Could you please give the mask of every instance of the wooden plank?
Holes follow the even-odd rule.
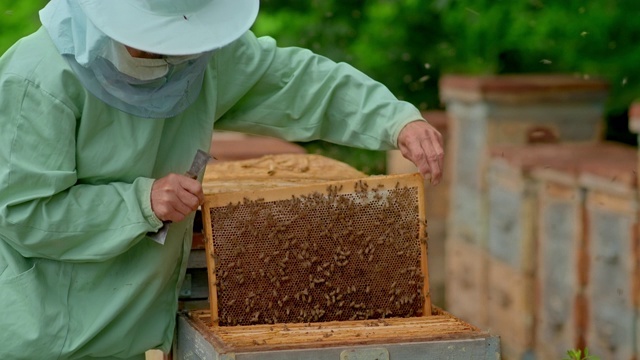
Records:
[[[571,142],[578,143],[594,143],[602,138],[602,128],[601,124],[602,112],[601,104],[590,104],[578,102],[559,104],[544,104],[538,103],[524,105],[520,104],[502,104],[488,115],[488,135],[487,140],[489,144],[504,145],[508,144],[519,145],[538,143],[552,143],[556,142],[567,143]]]
[[[538,204],[539,208],[537,253],[536,296],[537,301],[535,309],[536,324],[535,333],[535,353],[542,358],[556,359],[565,356],[567,349],[584,348],[584,331],[586,316],[584,306],[584,291],[586,267],[583,224],[584,206],[584,191],[578,187],[575,176],[560,177],[548,170],[535,174],[539,182],[538,191]]]
[[[637,283],[638,265],[638,223],[637,200],[635,196],[622,198],[602,191],[590,190],[587,194],[587,206],[589,249],[589,268],[586,292],[588,299],[588,315],[589,321],[586,334],[586,343],[592,353],[607,359],[634,359],[636,354],[636,320],[638,293]]]
[[[582,165],[580,169],[580,184],[587,189],[586,205],[588,265],[586,293],[588,304],[588,323],[586,337],[586,342],[592,352],[603,358],[612,359],[631,359],[636,357],[636,322],[634,318],[637,312],[638,292],[638,203],[636,166],[638,162],[637,150],[631,147],[621,147],[614,156],[607,158],[597,158]]]
[[[509,103],[516,102],[521,104],[532,103],[564,103],[578,100],[590,103],[605,101],[608,90],[608,85],[605,81],[594,79],[585,79],[565,74],[515,74],[511,75],[483,75],[479,76],[449,75],[443,77],[440,81],[441,98],[446,101],[457,100],[469,102],[488,100],[503,103]]]
[[[488,218],[489,223],[488,238],[488,249],[491,257],[508,264],[512,268],[525,274],[533,274],[535,265],[535,246],[537,211],[537,199],[535,192],[536,184],[525,169],[509,164],[501,158],[493,158],[488,174],[489,181],[488,190]],[[523,151],[536,151],[524,146]]]
[[[206,203],[202,206],[203,212],[202,210],[203,227],[206,239],[205,244],[206,258],[208,278],[209,298],[209,304],[212,316],[212,322],[216,324],[219,322],[218,304],[217,285],[219,281],[217,278],[216,270],[218,265],[218,260],[215,249],[211,240],[213,238],[212,227],[208,224],[211,224],[211,214]]]
[[[488,327],[492,333],[500,336],[504,356],[508,359],[523,359],[534,352],[534,275],[512,267],[507,263],[494,258],[489,261],[488,320]]]
[[[481,328],[486,328],[488,324],[488,314],[487,310],[488,298],[488,268],[486,251],[465,241],[449,238],[445,245],[447,277],[446,296],[446,309],[463,320]]]
[[[482,247],[486,246],[485,201],[483,196],[485,164],[487,160],[488,146],[486,139],[486,122],[484,118],[485,109],[481,106],[474,106],[464,103],[456,103],[448,106],[447,111],[450,119],[451,129],[448,145],[447,144],[450,176],[450,194],[449,213],[446,230],[447,238],[462,239],[468,242]]]

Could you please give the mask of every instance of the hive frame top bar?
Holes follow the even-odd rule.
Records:
[[[423,179],[418,173],[383,176],[371,176],[358,179],[333,181],[280,188],[271,188],[257,191],[253,190],[212,194],[207,194],[203,209],[204,228],[206,237],[207,265],[208,269],[210,300],[212,319],[213,324],[218,325],[218,303],[216,271],[216,256],[213,244],[211,209],[224,207],[230,204],[240,204],[250,201],[260,201],[264,202],[288,200],[297,197],[303,197],[315,193],[326,194],[330,191],[336,195],[344,195],[353,194],[364,189],[376,189],[391,190],[401,188],[417,188],[419,227],[419,234],[426,234],[424,187]],[[427,246],[425,237],[420,246],[420,269],[424,277],[424,282],[421,290],[424,297],[423,310],[423,315],[430,315],[431,309],[427,264]]]
[[[406,174],[388,175],[370,176],[357,179],[342,180],[321,182],[309,184],[302,184],[295,186],[287,186],[258,190],[226,192],[205,194],[205,202],[204,206],[213,207],[225,206],[231,203],[243,202],[245,199],[250,200],[256,200],[271,201],[288,199],[292,196],[306,195],[315,192],[326,193],[328,186],[336,186],[340,188],[337,193],[344,194],[355,192],[354,187],[359,181],[363,181],[369,184],[369,187],[374,187],[380,184],[384,185],[386,189],[392,189],[396,187],[417,187],[421,190],[421,195],[424,195],[424,185],[423,180],[420,174],[416,173],[414,174]],[[276,182],[282,179],[275,179]]]

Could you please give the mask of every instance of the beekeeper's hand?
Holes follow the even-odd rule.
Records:
[[[151,193],[151,203],[152,209],[155,214],[160,220],[165,221],[179,222],[192,212],[196,210],[204,201],[204,195],[200,182],[184,175],[176,174],[172,173],[162,178],[155,180],[152,186]]]
[[[404,157],[411,161],[416,165],[422,176],[426,178],[430,176],[432,185],[437,185],[440,181],[442,176],[444,159],[443,141],[442,136],[432,125],[423,120],[419,120],[408,123],[401,131],[398,137],[398,147]]]

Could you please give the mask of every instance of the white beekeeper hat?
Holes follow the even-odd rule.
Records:
[[[123,44],[143,51],[165,55],[179,55],[196,54],[216,49],[235,41],[252,26],[258,14],[259,0],[78,0],[78,3],[91,23],[107,36]]]

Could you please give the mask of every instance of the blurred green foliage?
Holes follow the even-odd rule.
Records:
[[[606,110],[608,139],[634,144],[637,138],[627,132],[627,110],[633,99],[640,99],[640,72],[636,69],[640,61],[640,48],[633,43],[640,38],[640,22],[633,20],[640,7],[638,0],[341,0],[261,0],[261,13],[254,27],[256,34],[275,37],[281,46],[299,46],[309,48],[336,61],[346,61],[388,86],[398,97],[411,102],[423,110],[441,108],[438,96],[438,80],[442,74],[570,73],[585,78],[603,78],[612,85]],[[33,31],[39,26],[37,12],[47,0],[3,0],[0,6],[0,54],[17,39]],[[327,147],[318,142],[307,144],[309,150],[346,161],[364,171],[376,173],[384,171],[383,156],[374,152],[356,152]]]
[[[0,3],[0,54],[3,54],[16,40],[33,32],[40,26],[38,11],[48,2],[45,0],[2,0]]]
[[[634,21],[632,15],[640,11],[640,2],[633,0],[377,0],[361,1],[315,0],[304,2],[289,0],[261,0],[261,14],[254,28],[257,34],[274,36],[281,45],[308,47],[337,61],[347,61],[388,86],[393,92],[423,109],[439,108],[437,82],[442,73],[481,74],[532,73],[567,73],[586,78],[603,78],[611,84],[611,90],[606,112],[608,118],[607,139],[635,144],[637,138],[627,131],[627,110],[632,100],[640,98],[640,74],[637,69],[640,58],[640,47],[633,44],[640,36],[640,22]]]
[[[629,14],[637,14],[640,9],[640,2],[633,0],[523,0],[510,1],[502,0],[440,0],[435,8],[440,15],[441,26],[447,36],[443,39],[438,57],[443,72],[502,74],[507,73],[568,73],[587,78],[601,78],[607,80],[611,87],[606,112],[608,119],[607,137],[612,140],[635,144],[637,138],[629,134],[627,128],[627,114],[630,103],[640,97],[640,75],[638,68],[640,57],[640,47],[633,45],[640,35],[640,22],[634,21]]]

